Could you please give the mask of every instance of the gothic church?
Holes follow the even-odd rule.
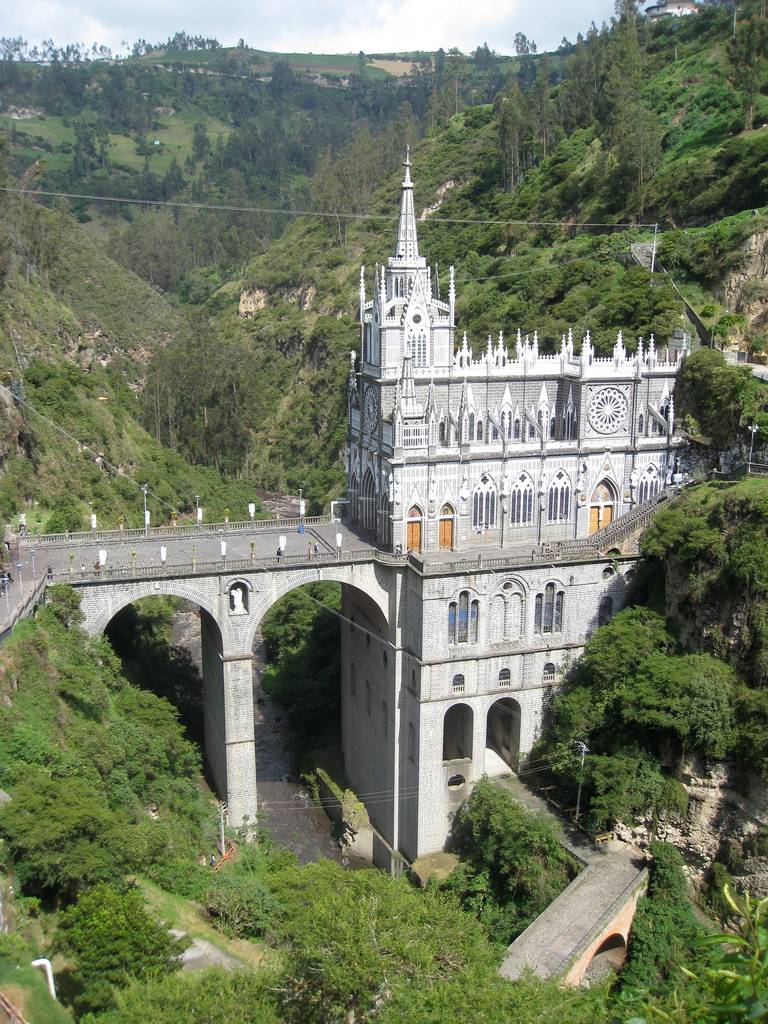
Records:
[[[619,334],[610,357],[597,357],[588,333],[576,350],[571,333],[562,338],[554,355],[540,351],[539,336],[490,337],[481,343],[455,338],[455,278],[451,267],[447,302],[439,298],[436,279],[419,249],[410,160],[406,158],[395,252],[374,273],[370,299],[363,267],[360,278],[361,355],[354,354],[349,386],[348,519],[386,551],[408,553],[406,573],[387,573],[391,622],[384,626],[361,594],[345,587],[345,611],[353,625],[343,631],[343,730],[346,770],[357,792],[380,795],[367,802],[373,823],[393,846],[411,858],[442,848],[456,807],[479,776],[519,769],[542,729],[547,704],[564,671],[578,655],[591,631],[620,607],[634,560],[597,558],[590,537],[658,493],[674,470],[680,440],[675,433],[673,385],[685,352],[661,353],[652,338],[629,354]],[[559,547],[573,557],[547,565],[546,552]],[[376,652],[376,635],[389,637]]]

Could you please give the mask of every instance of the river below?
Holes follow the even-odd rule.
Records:
[[[264,692],[261,681],[266,658],[262,641],[259,636],[254,650],[253,673],[254,712],[258,806],[260,822],[266,828],[274,842],[293,851],[302,864],[327,857],[345,865],[349,862],[331,833],[331,823],[325,812],[314,804],[307,787],[300,783],[291,749],[288,723],[280,706]],[[191,606],[186,606],[174,616],[171,639],[174,645],[188,650],[195,665],[201,670],[201,646],[198,610]]]

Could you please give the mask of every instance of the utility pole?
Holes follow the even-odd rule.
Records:
[[[219,801],[219,847],[221,856],[223,857],[225,853],[225,816],[227,809],[227,804],[223,801]]]
[[[578,740],[574,742],[577,749],[581,755],[580,773],[579,778],[575,819],[574,819],[577,823],[580,813],[580,808],[583,778],[583,769],[585,761],[585,757],[589,750],[583,741]]]
[[[760,426],[754,423],[749,427],[751,434],[751,439],[749,456],[748,463],[748,474],[750,469],[752,461],[755,435],[758,431]]]
[[[651,261],[651,273],[655,273],[655,267],[657,248],[657,244],[658,222],[654,226],[654,233],[652,254]]]
[[[141,489],[143,494],[144,512],[144,526],[145,536],[148,536],[149,520],[149,516],[147,507],[147,503],[148,483],[141,484]]]

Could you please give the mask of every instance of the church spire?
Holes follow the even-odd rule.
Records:
[[[413,184],[410,174],[411,165],[410,158],[410,147],[406,145],[406,157],[404,163],[405,172],[402,184],[401,207],[398,229],[393,258],[407,265],[422,262],[419,255],[413,194]]]

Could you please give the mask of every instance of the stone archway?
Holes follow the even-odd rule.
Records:
[[[513,698],[505,697],[498,700],[488,709],[486,731],[486,775],[500,774],[506,768],[516,772],[519,768],[520,748],[521,707]]]
[[[618,495],[614,484],[607,479],[603,479],[596,486],[591,496],[589,510],[589,535],[593,534],[609,525],[616,518]]]
[[[628,953],[626,940],[622,934],[614,933],[605,939],[592,956],[586,968],[583,973],[581,983],[599,984],[605,980],[607,976],[618,973],[625,965]]]

